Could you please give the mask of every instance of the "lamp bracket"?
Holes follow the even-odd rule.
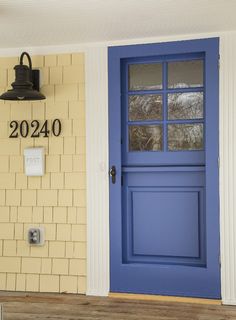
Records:
[[[28,60],[30,70],[32,70],[32,62],[30,56],[27,52],[23,52],[20,57],[20,65],[23,65],[23,60],[24,56],[26,56]]]
[[[23,52],[20,57],[20,65],[23,65],[23,60],[25,56],[27,57],[30,71],[30,79],[33,85],[32,89],[39,91],[40,87],[39,78],[39,70],[36,69],[32,70],[32,61],[30,56],[27,52]]]
[[[33,89],[39,91],[40,89],[40,71],[37,69],[33,69],[31,72],[32,81],[33,87]]]

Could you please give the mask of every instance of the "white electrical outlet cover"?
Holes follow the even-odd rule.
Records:
[[[44,227],[30,227],[28,230],[28,235],[29,237],[29,232],[33,230],[39,230],[40,235],[40,239],[39,243],[36,244],[30,243],[31,246],[43,246],[45,243],[45,231]],[[28,241],[29,243],[29,239],[28,237]]]

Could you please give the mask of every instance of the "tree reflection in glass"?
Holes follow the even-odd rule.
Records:
[[[140,90],[153,90],[162,89],[162,64],[160,63],[151,63],[147,64],[133,64],[129,65],[129,90],[133,91]]]
[[[202,150],[204,146],[203,137],[203,124],[169,124],[168,127],[168,150],[172,151],[185,150]]]
[[[129,96],[129,120],[131,121],[146,120],[161,120],[162,118],[162,95],[152,94],[148,94],[144,95],[133,95]]]
[[[187,93],[178,93],[168,94],[168,118],[169,120],[180,119],[202,119],[203,117],[203,93],[201,92],[191,92]]]
[[[138,126],[139,125],[135,126],[131,125],[133,126],[129,126],[129,151],[161,151],[162,149],[162,126],[160,125]]]
[[[203,69],[204,67],[203,60],[191,60],[189,61],[183,61],[169,62],[168,65],[168,88],[179,88],[198,87],[202,87],[204,79],[203,78]]]

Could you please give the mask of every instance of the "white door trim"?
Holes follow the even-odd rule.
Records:
[[[220,129],[220,189],[220,227],[221,249],[221,282],[222,300],[224,304],[232,304],[236,305],[236,199],[236,126],[236,64],[235,60],[236,54],[236,32],[230,32],[227,34],[223,34],[220,38]]]
[[[108,90],[107,67],[107,45],[103,45],[86,48],[86,96],[87,154],[87,189],[88,243],[87,294],[106,296],[109,291],[109,192],[108,165]],[[205,38],[215,36],[220,36],[220,53],[221,57],[220,68],[220,220],[221,252],[221,277],[222,301],[226,304],[236,304],[236,219],[235,215],[236,209],[236,131],[235,127],[236,119],[236,31],[219,34],[194,35],[179,37],[155,39],[155,42]],[[139,43],[146,43],[145,39]],[[130,44],[135,42],[130,40]]]
[[[108,295],[109,289],[109,196],[108,157],[108,91],[107,58],[107,46],[87,49],[85,61],[86,65],[86,151],[87,155],[86,159],[87,175],[87,295],[93,295],[104,296]]]

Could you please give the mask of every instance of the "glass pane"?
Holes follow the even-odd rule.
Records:
[[[149,126],[129,126],[129,151],[158,151],[162,150],[162,126],[160,125],[151,125]]]
[[[203,61],[201,60],[191,60],[193,61],[172,62],[168,63],[168,87],[171,88],[177,88],[198,87],[202,87],[203,85]]]
[[[188,93],[180,93],[168,94],[168,119],[172,120],[175,119],[199,119],[203,118],[203,93],[201,92],[192,92]]]
[[[149,90],[162,89],[162,64],[134,64],[129,66],[129,90]]]
[[[129,120],[131,121],[144,120],[161,120],[162,118],[162,95],[133,95],[129,96]]]
[[[169,124],[168,127],[168,148],[170,151],[185,150],[202,150],[204,145],[203,138],[203,124]]]

